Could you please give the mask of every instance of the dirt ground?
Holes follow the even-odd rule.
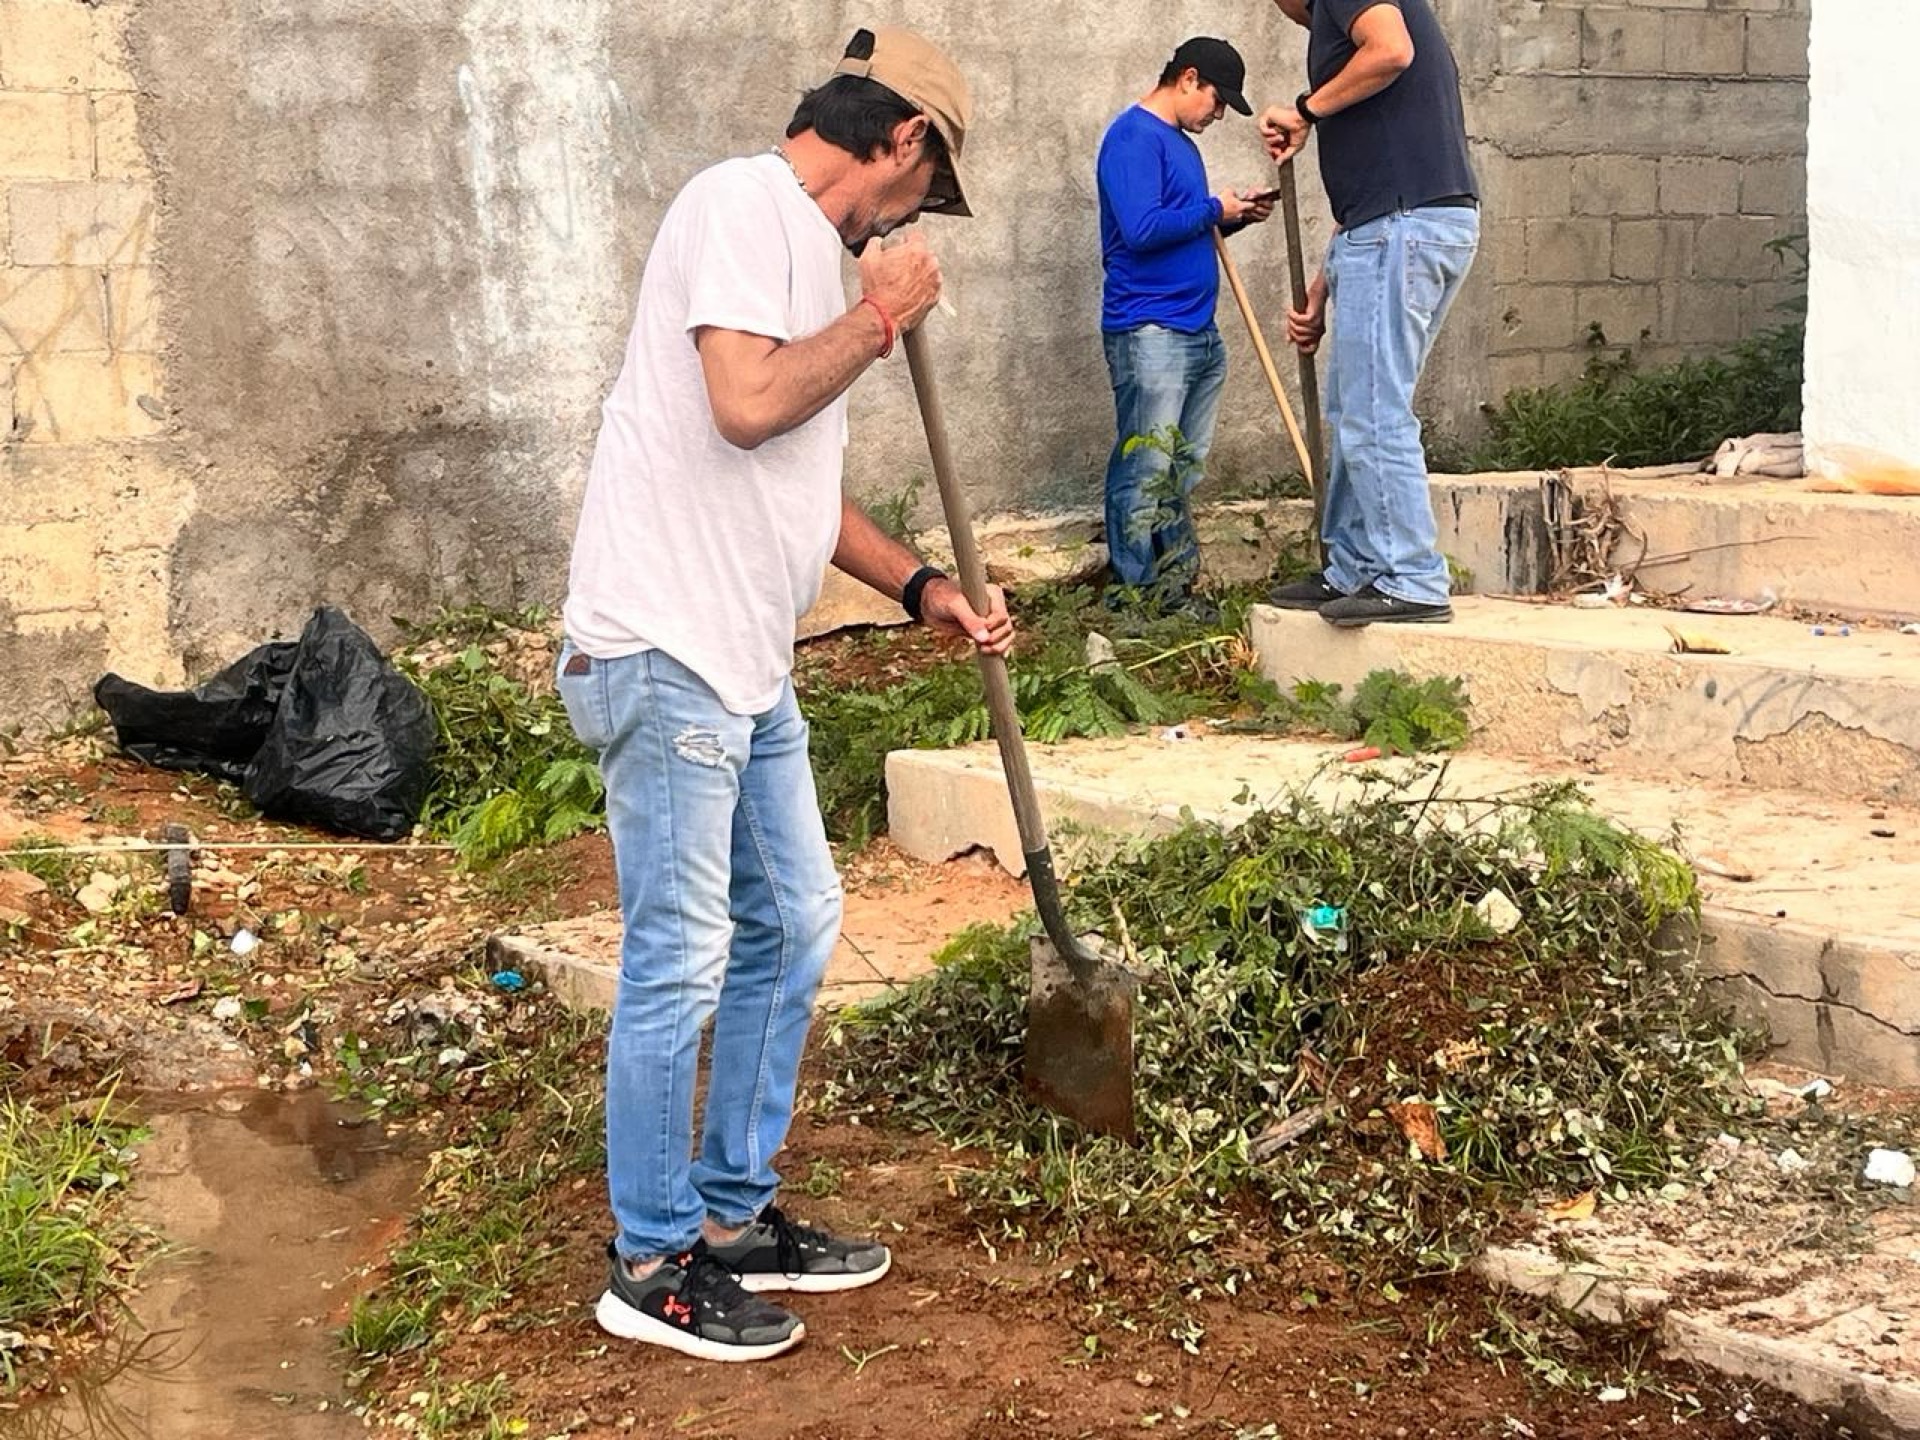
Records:
[[[1643,1338],[1586,1338],[1508,1301],[1504,1327],[1487,1292],[1465,1277],[1428,1282],[1397,1302],[1355,1294],[1309,1257],[1236,1297],[1194,1302],[1200,1332],[1181,1344],[1151,1282],[1153,1256],[1054,1254],[966,1210],[952,1182],[953,1153],[930,1141],[805,1112],[781,1168],[816,1192],[790,1208],[827,1224],[882,1234],[896,1249],[895,1273],[873,1290],[806,1301],[810,1339],[796,1354],[762,1366],[702,1366],[608,1342],[589,1317],[603,1277],[604,1197],[586,1181],[553,1196],[538,1231],[559,1250],[540,1283],[500,1316],[451,1318],[430,1352],[374,1368],[362,1393],[381,1397],[367,1420],[375,1436],[419,1433],[403,1398],[420,1386],[507,1377],[491,1423],[442,1433],[614,1436],[648,1434],[841,1440],[1134,1435],[1440,1437],[1702,1436],[1806,1440],[1839,1433],[1828,1421],[1785,1400],[1651,1360]],[[311,832],[237,816],[211,782],[163,774],[102,755],[97,741],[81,739],[0,765],[0,849],[36,834],[93,845],[184,822],[204,844],[188,916],[166,914],[155,858],[101,855],[76,877],[99,910],[0,869],[0,1053],[32,1091],[75,1095],[112,1072],[145,1091],[312,1087],[329,1081],[340,1036],[371,1024],[399,995],[452,974],[484,987],[477,964],[484,936],[502,924],[610,908],[613,882],[604,838],[591,836],[484,878],[459,874],[444,850],[345,847]],[[880,844],[847,865],[850,924],[879,974],[971,920],[1004,920],[1020,903],[1018,888],[985,864],[929,870]],[[345,1295],[370,1277],[342,1275],[324,1303],[337,1321]],[[1583,1388],[1541,1383],[1556,1365],[1593,1380]],[[258,943],[244,955],[232,943],[242,930]]]

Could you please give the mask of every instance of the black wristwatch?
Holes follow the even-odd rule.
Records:
[[[904,584],[901,603],[906,614],[916,622],[923,622],[922,597],[926,585],[936,579],[947,578],[946,573],[934,566],[921,565]]]
[[[1296,113],[1310,126],[1319,124],[1321,117],[1312,111],[1309,102],[1312,91],[1308,90],[1300,93],[1295,102]]]

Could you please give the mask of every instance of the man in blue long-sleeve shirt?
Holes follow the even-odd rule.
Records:
[[[1197,36],[1181,44],[1151,92],[1112,121],[1102,140],[1097,165],[1104,282],[1102,330],[1114,391],[1118,434],[1105,481],[1106,532],[1118,598],[1141,600],[1150,611],[1185,610],[1205,617],[1208,607],[1191,594],[1200,559],[1187,501],[1212,441],[1226,358],[1214,318],[1219,279],[1211,234],[1267,219],[1272,198],[1251,199],[1231,189],[1209,195],[1203,161],[1192,139],[1231,108],[1244,115],[1252,113],[1243,93],[1246,66],[1225,40]],[[1170,426],[1180,435],[1172,454],[1163,446]],[[1129,444],[1137,437],[1156,437],[1162,444]]]

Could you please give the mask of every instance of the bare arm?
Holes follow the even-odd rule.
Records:
[[[884,248],[870,246],[860,261],[863,301],[819,332],[784,344],[767,336],[715,327],[702,327],[694,333],[709,400],[719,434],[732,445],[750,450],[807,422],[847,389],[880,354],[888,339],[889,320],[899,334],[917,326],[940,296],[940,269],[922,237]]]
[[[861,304],[817,334],[784,344],[765,336],[713,327],[701,327],[694,335],[717,430],[729,444],[748,451],[807,422],[847,389],[878,358],[885,336],[884,323],[871,305]]]
[[[840,538],[831,561],[835,567],[894,600],[901,599],[906,583],[924,562],[908,548],[884,532],[856,502],[843,496]],[[943,577],[928,583],[920,596],[924,624],[943,633],[966,636],[984,651],[1004,655],[1012,647],[1013,627],[999,586],[989,586],[989,613],[984,617],[974,612],[957,582]]]
[[[1349,33],[1357,49],[1348,62],[1331,80],[1308,95],[1309,106],[1317,115],[1326,116],[1348,109],[1387,88],[1410,67],[1415,57],[1414,45],[1398,5],[1378,2],[1357,17]]]
[[[1356,52],[1333,78],[1307,95],[1309,109],[1322,119],[1350,108],[1388,88],[1414,62],[1415,49],[1399,6],[1382,0],[1359,14],[1349,32]],[[1275,161],[1288,160],[1304,146],[1308,125],[1292,105],[1267,107],[1258,118],[1259,129]]]

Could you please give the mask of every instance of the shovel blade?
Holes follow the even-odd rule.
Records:
[[[1043,937],[1033,939],[1031,953],[1031,976],[1024,1072],[1027,1091],[1039,1103],[1093,1132],[1131,1139],[1135,1130],[1133,1084],[1133,999],[1136,983],[1131,973],[1117,963],[1100,965],[1085,983],[1078,980],[1053,945]]]

